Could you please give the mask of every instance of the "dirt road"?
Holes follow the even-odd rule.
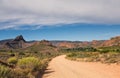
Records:
[[[45,75],[44,73],[43,78],[120,78],[120,65],[110,65],[98,63],[86,62],[80,62],[72,61],[65,59],[65,55],[61,55],[63,56],[59,56],[53,59],[50,63],[46,71],[45,70]]]

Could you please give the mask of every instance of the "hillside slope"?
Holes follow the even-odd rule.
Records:
[[[25,41],[25,40],[22,35],[17,36],[15,39],[9,39],[0,41],[0,49],[16,49],[25,48],[32,45],[34,42],[32,43]]]
[[[29,52],[37,52],[46,53],[57,52],[57,48],[50,43],[50,42],[46,40],[41,40],[43,41],[39,41],[35,42],[32,46],[26,48],[25,50]]]

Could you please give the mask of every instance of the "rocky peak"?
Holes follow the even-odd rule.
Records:
[[[22,41],[26,42],[23,37],[24,36],[20,35],[16,37],[13,41]]]

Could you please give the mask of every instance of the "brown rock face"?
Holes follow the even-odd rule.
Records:
[[[25,44],[26,41],[24,39],[22,35],[18,36],[16,38],[9,42],[8,42],[4,44],[9,48],[17,49],[18,48],[23,48]]]
[[[105,42],[100,45],[103,46],[120,46],[120,36],[117,36],[110,39],[111,40],[106,40]]]
[[[18,36],[14,39],[12,39],[3,43],[4,44],[1,44],[0,48],[13,49],[24,48],[26,46],[26,42],[21,34],[20,36]]]
[[[12,41],[21,41],[26,42],[23,37],[22,35],[18,36]]]

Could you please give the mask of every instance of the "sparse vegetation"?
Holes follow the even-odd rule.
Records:
[[[20,38],[18,37],[10,42],[9,44],[13,45],[15,49],[6,49],[0,50],[0,78],[35,78],[39,72],[42,73],[46,68],[48,64],[48,63],[52,58],[61,54],[67,54],[67,59],[81,61],[94,62],[111,63],[120,63],[120,46],[100,47],[99,48],[87,46],[85,47],[81,47],[77,46],[76,48],[65,48],[67,47],[62,48],[58,47],[58,48],[54,46],[48,41],[44,40],[40,42],[36,42],[36,43],[28,47],[24,48],[18,48],[21,46],[16,46],[12,43],[17,42],[16,44],[19,44],[19,40],[17,39],[22,39],[24,43],[26,42],[20,35]]]
[[[59,53],[51,52],[52,53],[48,52],[50,53],[45,52],[47,53],[39,52],[18,52],[14,51],[16,52],[11,52],[16,55],[14,56],[9,55],[12,54],[8,52],[0,52],[0,59],[5,62],[2,63],[6,63],[5,64],[0,65],[1,66],[0,70],[1,74],[0,73],[0,78],[35,78],[39,72],[42,73],[43,73],[47,66],[49,61],[54,57],[58,55],[59,55]]]
[[[98,48],[98,51],[102,53],[113,52],[120,52],[120,46],[112,46],[108,47],[102,47]]]
[[[81,61],[92,62],[96,62],[109,63],[118,63],[116,64],[120,63],[120,59],[119,56],[120,58],[120,53],[114,52],[105,53],[95,52],[74,52],[67,54],[67,55],[66,59],[67,58],[71,60]]]
[[[0,78],[11,78],[11,69],[8,67],[6,67],[2,65],[0,65]]]
[[[98,50],[96,48],[90,47],[81,47],[77,48],[69,48],[61,49],[62,52],[96,52]]]
[[[18,60],[17,59],[16,57],[12,57],[7,60],[9,64],[16,64]]]

